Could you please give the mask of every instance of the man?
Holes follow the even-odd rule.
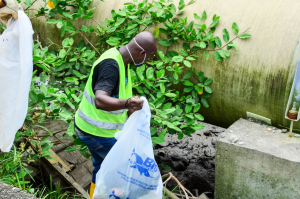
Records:
[[[119,48],[113,48],[103,53],[100,57],[94,64],[85,88],[83,99],[75,116],[75,132],[83,143],[86,144],[92,156],[94,168],[90,192],[91,199],[94,193],[95,185],[96,175],[105,157],[116,142],[114,134],[122,129],[126,118],[136,110],[140,110],[143,104],[143,100],[136,96],[132,98],[132,88],[129,64],[133,63],[136,66],[142,66],[147,60],[155,55],[157,51],[157,42],[154,37],[153,34],[145,31],[140,33],[130,42],[126,46]]]

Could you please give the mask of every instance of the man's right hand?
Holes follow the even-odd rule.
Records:
[[[127,107],[128,107],[134,110],[141,110],[144,102],[143,100],[136,96],[133,96],[135,97],[131,97],[128,101],[127,103]]]
[[[0,21],[5,25],[6,25],[8,21],[12,16],[16,21],[18,18],[18,10],[23,10],[22,6],[19,4],[18,4],[17,0],[5,0],[6,4],[6,6],[2,8],[0,8]]]

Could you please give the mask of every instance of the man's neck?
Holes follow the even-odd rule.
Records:
[[[132,63],[132,60],[130,56],[126,47],[127,46],[124,46],[120,48],[119,51],[122,56],[123,61],[125,66],[126,66],[130,63]]]

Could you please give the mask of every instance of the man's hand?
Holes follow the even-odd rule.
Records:
[[[131,108],[129,109],[137,110],[141,110],[144,102],[143,100],[136,96],[132,97],[128,100],[127,105],[127,107]]]
[[[19,4],[18,4],[17,0],[5,0],[6,4],[6,6],[2,8],[0,7],[0,21],[5,25],[6,25],[8,21],[12,16],[16,21],[18,18],[18,10],[23,10],[22,6]],[[0,4],[4,3],[3,0],[2,1]]]
[[[128,117],[130,117],[135,111],[133,109],[129,109],[127,112]]]

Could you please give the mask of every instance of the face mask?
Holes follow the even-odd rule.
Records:
[[[136,42],[135,37],[134,40],[138,47],[142,49],[144,51],[145,51],[145,54],[144,59],[142,63],[136,64],[129,50],[127,44],[126,47],[129,53],[134,64],[134,65],[138,67],[138,66],[142,66],[143,65],[146,58],[146,52],[140,45]]]

